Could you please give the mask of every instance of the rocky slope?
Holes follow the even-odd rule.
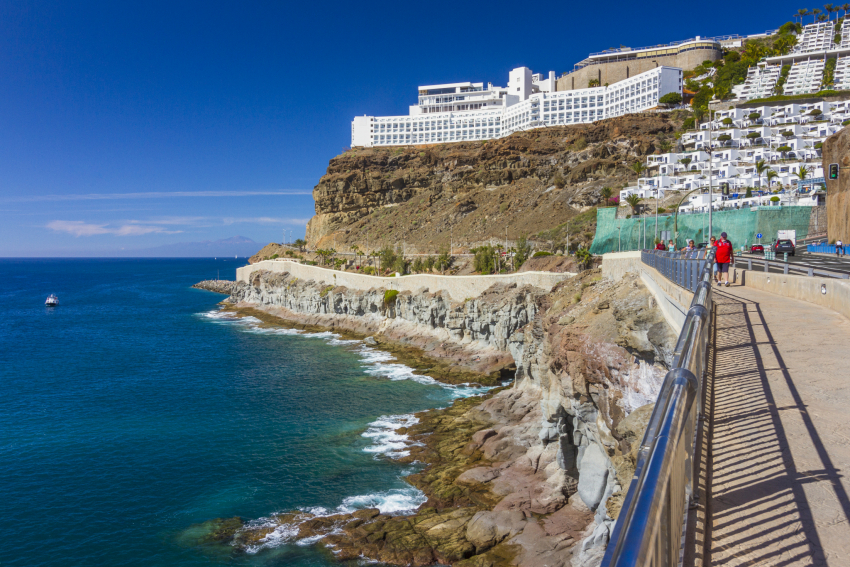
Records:
[[[675,143],[674,133],[679,123],[675,117],[667,114],[627,115],[590,124],[537,129],[486,142],[464,142],[414,147],[351,149],[331,160],[327,172],[313,190],[316,213],[307,226],[307,238],[311,247],[335,246],[339,251],[354,245],[372,248],[406,242],[409,249],[428,254],[454,243],[462,247],[489,240],[513,240],[522,235],[533,235],[559,227],[564,229],[548,238],[564,238],[570,230],[572,243],[590,241],[593,233],[593,214],[577,219],[572,228],[563,225],[599,201],[601,187],[610,186],[616,191],[637,177],[629,166],[655,151],[662,139]],[[565,183],[563,190],[555,186],[559,176]]]
[[[405,431],[412,441],[407,461],[418,460],[428,466],[408,480],[424,492],[429,501],[412,516],[388,516],[374,510],[320,517],[298,511],[247,524],[237,519],[210,522],[210,536],[243,548],[254,548],[286,533],[291,538],[316,538],[340,560],[364,557],[398,565],[430,565],[436,562],[466,566],[525,565],[594,566],[600,561],[634,469],[635,452],[671,356],[676,336],[664,321],[651,295],[636,276],[629,274],[618,281],[603,280],[595,269],[565,282],[548,294],[532,288],[494,288],[476,299],[454,304],[439,293],[399,294],[394,301],[385,301],[384,289],[358,292],[341,288],[324,288],[280,274],[261,273],[248,285],[238,284],[230,301],[296,324],[314,324],[355,331],[387,346],[399,340],[423,348],[431,359],[485,376],[512,362],[516,364],[515,383],[486,397],[461,400],[449,409],[420,413],[420,423]]]

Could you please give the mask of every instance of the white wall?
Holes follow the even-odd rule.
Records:
[[[531,70],[526,67],[521,67],[510,71],[509,76],[508,93],[512,95],[516,95],[520,97],[520,101],[527,100],[529,96],[533,93],[532,74]]]
[[[259,271],[267,271],[279,273],[289,272],[292,276],[307,280],[312,280],[329,285],[342,286],[357,290],[364,290],[379,288],[416,292],[426,287],[430,292],[446,291],[454,301],[462,301],[468,298],[478,297],[481,293],[496,283],[524,285],[531,285],[548,291],[563,280],[573,277],[574,273],[524,272],[513,274],[482,276],[444,276],[433,274],[421,274],[396,277],[380,277],[334,270],[287,261],[273,260],[266,260],[237,269],[236,282],[249,283],[252,273]]]
[[[352,122],[352,147],[359,146],[367,147],[372,145],[370,133],[373,118],[366,116],[357,116]]]

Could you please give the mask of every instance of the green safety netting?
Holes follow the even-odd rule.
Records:
[[[807,237],[813,207],[804,206],[769,207],[760,207],[755,210],[748,209],[717,211],[712,214],[713,234],[716,236],[725,231],[736,248],[757,242],[756,235],[762,233],[762,243],[771,242],[777,237],[778,230],[796,230],[796,239]],[[590,252],[594,254],[653,248],[656,231],[656,217],[650,216],[640,218],[616,219],[616,207],[597,209],[597,228]],[[660,239],[662,231],[669,231],[678,248],[684,247],[689,239],[694,239],[696,243],[708,241],[708,213],[678,214],[678,221],[673,214],[659,215],[657,219],[657,233]],[[673,223],[677,224],[675,232]]]

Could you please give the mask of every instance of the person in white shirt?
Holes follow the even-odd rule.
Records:
[[[836,256],[840,256],[840,255],[844,254],[844,249],[842,241],[840,239],[836,241],[835,248]]]

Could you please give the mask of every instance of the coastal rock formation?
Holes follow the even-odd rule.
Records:
[[[191,286],[194,288],[201,289],[218,293],[229,295],[234,291],[235,286],[235,282],[227,280],[205,280]]]
[[[374,335],[373,340],[387,341],[386,334],[424,337],[417,345],[453,344],[464,350],[457,365],[468,364],[475,350],[502,363],[509,359],[516,364],[515,382],[484,397],[461,399],[447,409],[418,413],[419,423],[399,432],[410,437],[409,455],[401,461],[426,463],[426,468],[408,478],[429,500],[411,516],[391,516],[374,509],[320,517],[302,512],[278,515],[257,524],[230,529],[232,544],[250,550],[286,533],[293,539],[312,538],[342,560],[364,557],[395,565],[430,565],[437,562],[467,567],[506,565],[591,567],[599,564],[635,468],[636,450],[671,357],[677,335],[666,324],[650,293],[635,274],[627,274],[617,281],[603,280],[598,270],[590,270],[560,284],[548,294],[532,288],[500,287],[458,305],[438,293],[399,294],[389,301],[385,290],[353,291],[294,280],[287,274],[257,273],[250,283],[236,286],[231,302],[295,320],[329,327],[331,322]]]
[[[656,150],[663,139],[675,145],[674,132],[680,124],[675,114],[627,115],[593,123],[537,129],[486,142],[461,142],[414,147],[354,148],[332,159],[324,176],[313,190],[316,214],[307,226],[307,239],[311,247],[334,247],[339,250],[355,245],[371,249],[406,242],[408,247],[426,254],[448,246],[453,235],[455,244],[468,245],[493,239],[502,241],[555,229],[599,201],[602,187],[621,187],[636,177],[630,166]],[[593,234],[591,217],[581,226],[572,227],[572,243],[589,242]]]

